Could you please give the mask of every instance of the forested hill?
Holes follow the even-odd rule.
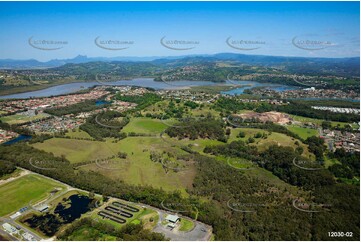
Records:
[[[112,65],[128,65],[132,63],[142,67],[145,63],[159,67],[173,67],[190,65],[207,62],[213,63],[220,62],[229,62],[241,64],[283,68],[290,72],[294,72],[298,74],[326,74],[348,76],[360,76],[360,57],[344,58],[320,58],[298,57],[269,56],[261,55],[250,55],[231,53],[220,53],[212,55],[196,55],[186,56],[164,57],[115,57],[111,58],[79,56],[71,59],[66,59],[60,60],[56,59],[45,62],[40,62],[34,59],[26,60],[0,59],[0,69],[22,69],[45,68],[54,68],[66,65],[69,69],[73,65],[81,66],[86,63],[93,62],[103,62]]]

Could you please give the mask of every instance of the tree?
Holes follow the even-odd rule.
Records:
[[[254,136],[254,138],[261,138],[262,136],[263,135],[259,132],[257,132]]]
[[[244,138],[246,136],[245,132],[242,131],[241,130],[237,136],[239,138]]]
[[[249,137],[248,140],[249,143],[254,143],[255,141],[255,139],[251,137]]]
[[[297,147],[296,148],[296,153],[300,155],[302,154],[304,150],[303,147],[299,146]]]
[[[321,125],[323,129],[330,129],[332,127],[332,123],[329,121],[323,121]]]
[[[16,167],[14,163],[13,162],[3,161],[0,160],[0,177],[6,174],[9,174],[13,172],[14,170],[15,172]]]

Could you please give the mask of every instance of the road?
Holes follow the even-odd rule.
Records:
[[[77,190],[66,184],[62,183],[65,187],[64,191],[54,196],[50,196],[45,199],[42,200],[33,205],[31,205],[31,201],[29,202],[28,207],[29,208],[27,211],[22,213],[21,216],[23,216],[31,212],[32,212],[36,211],[35,207],[43,203],[49,203],[55,199],[59,197],[72,190]],[[20,229],[30,234],[34,237],[34,239],[38,241],[42,240],[42,238],[41,237],[30,230],[22,224],[17,222],[16,220],[17,218],[11,219],[8,214],[7,216],[0,217],[0,224],[2,229],[2,224],[7,223],[11,224],[15,227],[20,227]],[[1,183],[0,185],[13,181],[25,175],[32,174],[36,174],[45,178],[53,180],[55,180],[42,175],[23,168],[17,167],[17,168],[22,170],[22,171],[19,176],[15,177],[10,180],[10,178]],[[11,236],[5,231],[1,231],[0,229],[1,232],[7,234],[5,235]],[[16,212],[15,210],[12,214]],[[19,240],[17,239],[15,238],[15,240]]]
[[[9,237],[15,238],[15,240],[19,240],[14,237],[6,232],[1,230],[2,228],[3,230],[2,224],[7,223],[8,223],[15,227],[20,227],[20,229],[32,235],[35,240],[38,241],[42,240],[42,238],[36,234],[31,231],[21,224],[16,222],[15,220],[10,218],[6,218],[2,217],[1,219],[0,217],[1,222],[0,220],[1,229],[0,229],[1,232],[7,233],[5,234]]]
[[[170,214],[171,212],[166,211],[146,204],[140,203],[135,203],[127,201],[117,198],[108,196],[110,198],[125,202],[132,205],[139,206],[151,209],[157,211],[159,215],[159,220],[156,226],[153,231],[165,234],[166,237],[171,239],[175,241],[186,240],[200,240],[204,241],[206,240],[210,240],[212,233],[212,227],[210,226],[190,218],[178,215],[181,219],[182,217],[192,221],[196,225],[191,231],[187,232],[176,231],[172,231],[164,227],[161,223],[164,214]],[[42,200],[36,204],[43,203],[48,203],[70,191],[74,190],[88,193],[90,192],[82,189],[75,188],[65,183],[60,181],[43,175],[20,167],[17,168],[21,169],[27,173],[25,174],[35,174],[44,178],[52,180],[61,184],[65,186],[65,190],[55,196],[48,197],[46,201]],[[37,235],[32,232],[21,224],[18,224],[15,220],[8,217],[0,217],[1,224],[7,222],[14,225],[14,224],[34,236],[34,238],[38,241],[42,239]],[[28,213],[32,210],[34,210],[34,206],[30,206],[30,209],[21,215]],[[103,196],[100,194],[94,193],[98,196]],[[204,230],[205,232],[201,231]]]
[[[3,227],[1,225],[0,230],[0,236],[7,240],[14,241],[18,241],[18,239],[12,236],[3,230],[2,231]]]
[[[198,221],[193,220],[187,217],[185,217],[177,215],[178,216],[193,221],[194,225],[195,225],[194,228],[187,232],[178,231],[177,229],[171,230],[162,225],[162,223],[165,213],[169,214],[168,212],[164,212],[160,210],[157,210],[157,211],[159,215],[159,220],[156,226],[153,231],[156,232],[164,234],[166,238],[168,238],[173,241],[209,241],[211,237],[212,233],[212,229],[211,226],[209,226]]]

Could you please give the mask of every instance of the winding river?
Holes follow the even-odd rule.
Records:
[[[98,85],[103,85],[100,83],[95,81],[93,82],[80,82],[64,84],[47,88],[40,90],[20,93],[0,96],[0,99],[21,99],[33,97],[44,97],[60,95],[72,93]],[[207,81],[184,81],[162,82],[156,81],[152,78],[138,78],[131,80],[121,80],[114,82],[105,82],[106,85],[122,86],[126,85],[130,86],[134,86],[147,87],[157,89],[180,89],[192,86],[204,86],[221,85],[218,83]],[[236,83],[244,86],[223,93],[234,95],[235,94],[242,94],[244,90],[249,89],[255,87],[267,87],[274,90],[278,91],[293,90],[297,89],[298,87],[284,85],[278,84],[272,84],[262,83],[251,81],[237,81]],[[226,82],[220,84],[231,84]]]

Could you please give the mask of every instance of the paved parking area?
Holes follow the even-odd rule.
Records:
[[[196,221],[193,220],[195,226],[192,230],[187,232],[177,231],[176,229],[172,230],[162,225],[162,218],[166,215],[162,211],[158,210],[159,218],[160,218],[157,225],[156,226],[153,231],[154,232],[162,233],[164,234],[166,238],[168,238],[173,241],[209,241],[211,237],[212,233],[212,231],[211,227],[204,224],[200,222]]]

